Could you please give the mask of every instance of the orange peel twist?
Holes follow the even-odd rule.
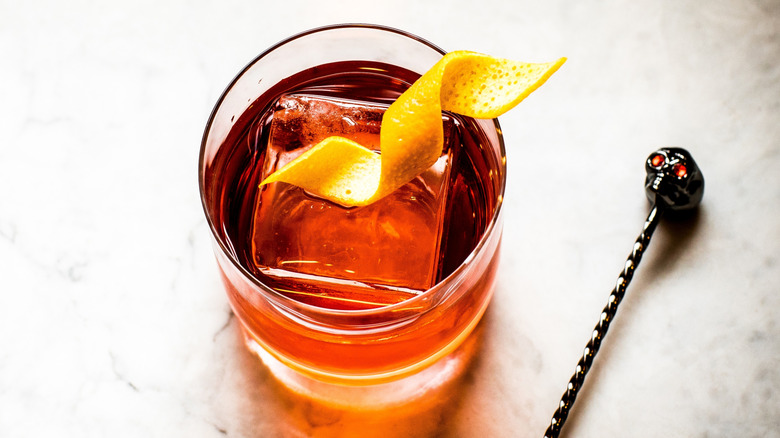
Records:
[[[389,107],[383,116],[380,133],[380,155],[353,141],[337,136],[328,137],[300,156],[266,178],[260,185],[282,182],[298,186],[315,195],[345,206],[363,206],[375,202],[411,180],[434,164],[440,156],[443,146],[443,136],[441,112],[445,110],[470,117],[486,119],[498,117],[511,109],[545,82],[566,61],[564,57],[549,63],[524,63],[466,51],[456,51],[447,54],[422,76]]]

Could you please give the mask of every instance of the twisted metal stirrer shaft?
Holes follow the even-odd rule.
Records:
[[[581,357],[555,412],[552,417],[550,425],[545,433],[544,438],[557,438],[577,397],[578,393],[591,366],[594,358],[600,347],[601,342],[606,333],[629,284],[656,227],[661,218],[662,212],[655,204],[649,214],[644,224],[643,230],[635,242],[631,253],[628,257],[623,270],[617,279],[615,287],[609,296],[608,303],[604,308]]]
[[[701,171],[688,151],[682,148],[660,148],[646,159],[645,167],[647,174],[645,182],[645,191],[653,206],[645,222],[642,233],[638,237],[612,292],[579,362],[547,430],[544,438],[557,438],[565,422],[597,352],[629,284],[656,227],[664,212],[677,213],[695,209],[701,201],[704,188],[704,180]]]

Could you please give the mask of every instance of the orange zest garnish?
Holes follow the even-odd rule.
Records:
[[[443,148],[442,109],[473,118],[495,118],[511,109],[545,82],[567,59],[562,58],[554,62],[537,64],[518,62],[465,51],[456,51],[446,55],[422,76],[389,107],[383,116],[380,134],[380,155],[355,142],[338,136],[329,137],[269,176],[261,184],[284,182],[298,186],[315,195],[346,206],[363,206],[380,199],[411,180],[434,164],[440,156]]]

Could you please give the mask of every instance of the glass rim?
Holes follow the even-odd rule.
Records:
[[[483,251],[496,227],[502,210],[507,177],[505,161],[506,153],[502,131],[497,118],[492,119],[498,138],[499,159],[504,168],[496,196],[496,206],[488,224],[478,242],[465,259],[446,277],[421,293],[413,297],[391,305],[367,309],[351,310],[333,309],[316,306],[295,300],[281,294],[262,282],[240,263],[219,234],[205,199],[205,162],[207,142],[212,125],[221,106],[227,96],[236,84],[250,68],[269,54],[292,41],[318,33],[346,29],[367,29],[398,34],[427,46],[443,55],[448,53],[434,44],[418,36],[399,29],[383,25],[363,23],[343,23],[316,27],[290,36],[269,47],[254,58],[240,70],[223,91],[211,111],[202,137],[198,165],[198,178],[201,203],[210,231],[220,250],[241,275],[247,279],[268,297],[283,305],[286,310],[301,309],[309,316],[319,314],[331,316],[356,317],[375,316],[404,309],[408,305],[413,305],[429,297],[440,290],[454,278],[462,274],[476,256]],[[426,307],[423,312],[428,311],[431,307]]]

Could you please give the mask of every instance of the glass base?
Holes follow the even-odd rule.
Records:
[[[468,369],[481,343],[482,324],[478,324],[472,333],[453,351],[431,365],[414,374],[386,383],[357,386],[320,381],[295,371],[274,357],[249,335],[244,331],[244,338],[247,348],[258,356],[277,381],[290,391],[298,396],[327,406],[334,409],[344,409],[352,411],[385,411],[389,409],[397,409],[407,405],[414,405],[418,408],[450,400],[460,389],[459,382]]]

